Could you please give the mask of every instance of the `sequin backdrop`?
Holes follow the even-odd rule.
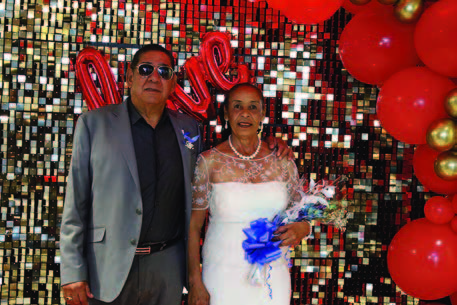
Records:
[[[412,147],[394,140],[382,130],[375,116],[377,88],[357,82],[344,69],[338,55],[338,37],[351,16],[342,9],[330,20],[319,26],[296,26],[264,2],[253,3],[242,0],[152,0],[88,1],[48,0],[0,0],[0,87],[2,91],[0,117],[2,131],[1,150],[2,157],[1,180],[0,260],[1,304],[64,304],[59,288],[59,231],[75,123],[79,114],[87,110],[75,76],[74,64],[78,52],[90,44],[104,53],[122,90],[127,94],[124,83],[128,63],[139,46],[151,42],[163,44],[174,52],[180,67],[188,57],[198,54],[201,37],[209,31],[230,32],[236,61],[247,63],[267,96],[267,123],[263,133],[282,137],[295,151],[300,172],[314,179],[333,179],[343,174],[349,175],[349,197],[352,203],[348,228],[345,234],[324,226],[314,228],[314,238],[305,242],[293,252],[292,282],[293,295],[292,304],[419,304],[417,300],[402,294],[390,278],[386,266],[387,247],[395,232],[409,220],[421,217],[424,200],[429,196],[412,173]],[[205,124],[205,137],[208,147],[215,144],[220,135],[221,121],[217,120]],[[211,88],[218,109],[223,93]],[[193,92],[189,82],[181,76],[180,83],[187,92]]]

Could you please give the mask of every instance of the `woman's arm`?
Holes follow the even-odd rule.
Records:
[[[301,241],[310,235],[311,231],[311,225],[308,221],[302,220],[304,221],[290,223],[279,227],[275,234],[278,234],[277,240],[282,240],[281,246],[295,246],[301,243]],[[292,161],[283,161],[281,163],[283,172],[286,174],[285,179],[287,185],[289,202],[288,208],[292,207],[295,201],[300,201],[301,196],[298,190],[302,187],[299,179],[298,170],[294,162]]]
[[[200,265],[200,244],[201,232],[207,213],[209,205],[209,200],[210,188],[208,168],[203,154],[199,155],[196,166],[192,186],[192,210],[189,229],[188,244],[188,288],[189,292],[188,301],[189,305],[209,305],[209,295],[203,283]]]
[[[188,245],[188,259],[189,285],[190,291],[196,286],[203,285],[200,264],[201,259],[200,256],[200,246],[201,230],[203,226],[206,216],[207,210],[193,210],[191,216],[189,232]]]
[[[200,244],[201,232],[206,216],[206,210],[193,210],[191,215],[188,244],[188,261],[189,283],[189,290],[188,301],[189,305],[209,305],[209,301],[210,297],[208,292],[202,281],[202,275],[200,265]]]

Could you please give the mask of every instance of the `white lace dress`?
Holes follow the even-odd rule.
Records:
[[[295,164],[287,160],[278,160],[274,153],[263,158],[246,161],[223,153],[214,148],[201,154],[197,162],[193,186],[193,209],[209,209],[210,219],[202,251],[203,265],[203,281],[210,295],[210,305],[290,305],[291,291],[291,286],[288,262],[282,258],[271,263],[269,286],[254,286],[248,280],[248,276],[252,266],[246,261],[242,243],[247,238],[241,229],[249,227],[250,222],[259,218],[264,217],[271,220],[275,214],[287,207],[290,198],[289,194],[297,182],[298,176]],[[289,249],[283,248],[283,254]]]

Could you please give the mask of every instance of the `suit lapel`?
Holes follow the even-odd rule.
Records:
[[[188,196],[191,192],[191,179],[192,175],[190,166],[192,165],[190,161],[191,155],[189,149],[185,145],[184,137],[182,130],[186,131],[185,127],[181,125],[181,121],[179,120],[174,112],[169,110],[169,117],[174,129],[179,145],[181,153],[183,166],[185,188],[186,194],[186,198],[192,198]],[[186,202],[187,206],[191,202]]]
[[[131,174],[134,181],[137,187],[138,191],[141,191],[140,187],[138,171],[134,147],[132,135],[131,131],[131,127],[127,104],[127,100],[114,109],[113,113],[112,122],[111,126],[113,130],[113,141],[117,141],[119,143],[118,148],[122,153],[126,161]]]
[[[132,177],[137,187],[138,191],[141,191],[140,187],[137,164],[131,130],[131,125],[128,111],[127,100],[113,110],[113,115],[111,125],[113,132],[113,141],[117,140],[119,144],[118,146],[126,161]],[[185,125],[183,127],[180,120],[179,120],[174,112],[169,110],[169,117],[176,135],[178,141],[182,159],[185,184],[186,198],[192,198],[188,196],[191,194],[191,179],[192,175],[191,170],[191,155],[189,149],[186,147],[182,131],[186,131]],[[186,205],[190,205],[192,203],[188,200],[186,200]]]
[[[189,160],[190,158],[190,154],[189,150],[185,145],[184,136],[182,130],[186,131],[184,127],[181,125],[181,121],[177,118],[176,114],[172,111],[168,110],[169,116],[173,126],[179,145],[182,157],[183,166],[184,172],[185,177],[189,177],[188,175],[190,172],[190,164]]]

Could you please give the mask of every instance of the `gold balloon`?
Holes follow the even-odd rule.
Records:
[[[444,104],[446,111],[451,117],[456,118],[457,118],[457,88],[455,89],[453,89],[447,96],[445,100],[445,104]]]
[[[351,3],[357,5],[363,5],[367,4],[372,0],[350,0]]]
[[[378,0],[378,2],[384,5],[393,5],[397,3],[399,1],[397,0]]]
[[[440,154],[435,161],[434,168],[436,174],[440,177],[445,180],[457,180],[457,152],[453,151],[447,151]]]
[[[426,139],[429,146],[434,149],[440,151],[446,151],[452,149],[456,143],[456,129],[457,127],[453,120],[448,118],[444,118],[435,121],[430,125],[427,131]]]
[[[422,13],[424,9],[424,5],[423,0],[399,0],[397,4],[395,5],[394,10],[394,14],[398,20],[404,23],[411,23],[417,21]]]

